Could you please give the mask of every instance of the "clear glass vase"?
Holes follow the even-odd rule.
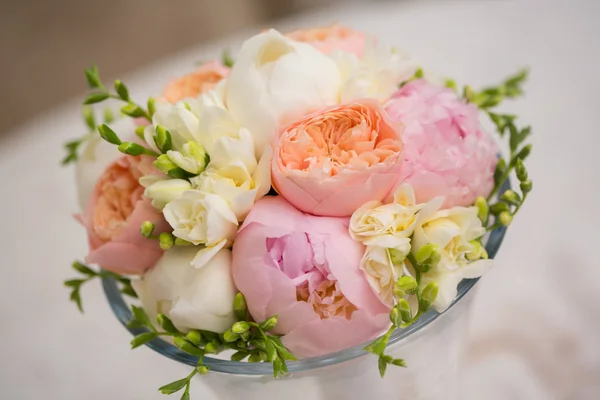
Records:
[[[424,400],[451,400],[458,399],[459,366],[467,336],[468,309],[473,297],[473,289],[477,279],[460,282],[458,296],[448,310],[441,314],[431,310],[423,315],[418,322],[403,330],[398,330],[393,333],[386,352],[395,358],[404,358],[408,368],[388,366],[385,377],[380,378],[377,357],[362,350],[367,343],[332,354],[288,363],[289,375],[274,380],[271,364],[238,362],[205,356],[205,364],[212,370],[206,375],[201,377],[205,385],[213,391],[216,398],[225,399],[295,400],[366,399],[370,398]],[[103,279],[104,290],[111,307],[120,322],[126,326],[132,318],[131,312],[113,278]],[[156,339],[146,344],[162,355],[194,367],[198,359],[183,352],[170,343],[161,339]],[[496,255],[505,233],[504,228],[493,231],[487,239],[486,249],[491,259]],[[144,333],[145,329],[127,328],[134,335]]]

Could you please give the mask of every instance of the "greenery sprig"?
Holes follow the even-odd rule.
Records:
[[[297,360],[295,356],[283,345],[280,337],[268,333],[277,325],[277,316],[273,316],[259,323],[252,320],[249,314],[244,296],[239,292],[234,299],[234,311],[238,320],[225,332],[221,334],[203,330],[192,330],[185,333],[178,330],[170,319],[163,314],[159,314],[156,319],[160,330],[155,327],[142,307],[132,306],[133,319],[128,324],[128,328],[146,328],[147,331],[135,336],[131,342],[132,348],[136,348],[147,343],[160,336],[172,337],[174,345],[186,353],[199,358],[196,366],[190,374],[183,378],[167,384],[158,389],[164,394],[170,394],[183,390],[182,400],[190,398],[189,390],[192,378],[197,374],[204,375],[210,370],[204,363],[204,355],[209,354],[215,354],[228,349],[236,351],[231,356],[232,361],[269,362],[273,365],[274,378],[282,376],[288,372],[286,361]]]
[[[88,282],[96,278],[107,278],[111,277],[117,280],[120,286],[120,292],[132,297],[137,297],[137,296],[131,285],[130,279],[115,273],[103,270],[97,271],[78,261],[74,261],[71,267],[83,276],[80,278],[65,280],[64,285],[67,287],[71,288],[70,300],[74,302],[78,307],[79,311],[83,313],[83,308],[80,293],[82,286]]]
[[[78,152],[81,145],[96,134],[96,126],[97,128],[96,118],[94,114],[94,110],[90,106],[84,105],[82,108],[82,117],[86,126],[88,129],[88,133],[77,139],[72,140],[64,144],[64,146],[67,153],[61,162],[64,166],[78,160]],[[103,122],[106,124],[113,122],[115,118],[111,108],[106,108],[103,113]]]

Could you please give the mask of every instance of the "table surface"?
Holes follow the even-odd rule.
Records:
[[[468,389],[465,399],[600,399],[600,289],[600,266],[597,259],[600,220],[593,207],[600,205],[600,180],[594,164],[600,147],[600,137],[595,126],[600,105],[598,67],[600,60],[600,1],[501,1],[483,0],[455,2],[373,2],[328,9],[275,24],[280,29],[337,21],[377,35],[383,41],[406,48],[425,65],[434,66],[439,73],[476,86],[491,83],[527,64],[532,72],[525,98],[505,106],[533,126],[534,151],[528,162],[535,189],[508,234],[493,270],[480,281],[470,327],[470,348],[462,384]],[[160,356],[146,348],[129,351],[129,334],[119,325],[109,309],[97,282],[84,288],[84,317],[67,301],[68,293],[61,282],[71,276],[70,261],[85,254],[86,246],[83,230],[69,217],[77,208],[72,168],[59,168],[61,143],[82,133],[77,101],[72,101],[8,134],[0,149],[0,182],[9,182],[3,191],[0,210],[5,227],[0,231],[2,278],[0,282],[0,386],[6,399],[163,399],[156,387],[186,375],[187,367]],[[133,74],[127,79],[131,92],[142,97],[158,92],[167,78],[187,70],[195,61],[216,57],[223,46],[237,44],[242,36],[229,38],[212,46],[193,49]],[[209,398],[199,378],[193,385],[194,398]]]

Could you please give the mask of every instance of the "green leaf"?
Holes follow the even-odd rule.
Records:
[[[131,306],[134,319],[136,320],[143,324],[144,326],[149,327],[153,327],[153,326],[147,314],[143,308],[133,305]]]
[[[248,362],[254,363],[262,361],[260,356],[259,352],[253,352],[248,359]]]
[[[389,338],[389,336],[385,335],[376,339],[363,349],[366,351],[373,354],[379,355],[383,354],[384,351],[387,345]]]
[[[175,381],[163,386],[158,389],[162,394],[171,394],[176,392],[184,388],[188,383],[190,378],[188,377]]]
[[[98,126],[98,130],[102,138],[109,143],[116,145],[121,145],[122,143],[120,139],[116,133],[107,125],[105,124],[101,124],[103,125]]]
[[[526,81],[528,77],[528,69],[524,68],[515,74],[507,78],[504,83],[505,86],[514,87],[518,86]]]
[[[143,117],[146,116],[146,112],[139,106],[133,103],[129,103],[121,108],[121,112],[124,114],[133,118]]]
[[[114,86],[115,90],[120,98],[124,101],[129,101],[129,93],[128,89],[125,84],[121,81],[120,80],[116,80],[114,84]]]
[[[94,115],[92,107],[88,106],[83,106],[82,109],[82,116],[86,125],[89,129],[91,131],[95,131],[96,127],[96,124]]]
[[[97,274],[98,273],[87,266],[77,261],[75,261],[72,265],[73,268],[77,271],[85,275],[92,276],[96,276]]]
[[[80,291],[80,286],[79,286],[75,288],[74,289],[71,293],[70,298],[71,301],[75,302],[80,312],[83,313],[82,300],[81,302]]]
[[[80,279],[70,279],[72,280],[68,280],[64,281],[64,285],[68,287],[78,287],[86,280]]]
[[[277,352],[275,346],[271,340],[267,340],[266,343],[266,348],[267,360],[270,362],[274,362],[277,357]]]
[[[185,391],[182,396],[180,400],[190,400],[190,397],[189,392]]]
[[[101,81],[99,77],[99,73],[98,69],[96,65],[92,65],[89,69],[84,70],[88,84],[90,88],[98,88],[102,86],[102,85]]]
[[[383,378],[385,375],[388,363],[387,363],[385,358],[383,357],[385,356],[380,356],[378,359],[378,365],[380,376]]]
[[[110,96],[107,92],[92,92],[92,93],[88,95],[85,99],[83,103],[85,105],[93,104],[101,102],[105,100]]]
[[[232,361],[241,361],[245,359],[245,358],[249,356],[249,353],[244,351],[238,351],[232,355],[231,358]]]
[[[531,152],[532,146],[533,145],[529,144],[525,146],[512,158],[511,163],[513,165],[515,164],[517,159],[521,159],[523,161],[528,157]]]
[[[283,368],[282,362],[281,360],[277,358],[272,362],[274,373],[274,377],[276,378],[281,375],[282,375],[282,366]]]
[[[133,340],[129,343],[131,344],[131,348],[134,349],[140,346],[145,344],[150,341],[154,339],[158,336],[156,332],[146,332],[141,334],[134,337]]]
[[[185,352],[192,355],[200,357],[204,357],[205,352],[204,350],[197,347],[190,342],[184,338],[180,337],[176,337],[172,340],[174,340],[174,344],[180,349]]]
[[[394,366],[406,367],[406,364],[404,360],[402,359],[393,359],[391,362],[391,364],[396,365]]]
[[[272,341],[276,348],[279,355],[283,360],[292,361],[297,361],[297,359],[282,343],[280,338],[278,337],[272,336],[268,336],[268,338]]]
[[[162,314],[158,314],[156,318],[158,323],[160,327],[161,326],[163,330],[170,333],[174,333],[176,334],[181,333],[174,325],[173,323],[166,315]]]
[[[140,329],[145,327],[145,325],[136,320],[132,320],[128,322],[126,326],[130,329]]]

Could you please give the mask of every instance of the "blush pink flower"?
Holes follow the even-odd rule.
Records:
[[[272,179],[274,188],[292,204],[302,211],[316,215],[331,216],[349,216],[364,203],[374,200],[383,200],[391,191],[395,185],[401,169],[402,155],[401,125],[390,121],[385,112],[377,101],[370,99],[363,99],[347,104],[328,108],[306,116],[294,122],[282,131],[275,144],[272,162]]]
[[[363,33],[351,29],[337,24],[324,27],[318,27],[307,29],[301,29],[288,33],[286,36],[293,40],[308,43],[323,53],[328,54],[335,50],[340,50],[353,53],[358,57],[361,58],[365,49],[366,37]]]
[[[109,166],[100,177],[88,202],[83,213],[77,217],[87,230],[90,251],[86,259],[87,263],[97,264],[110,271],[125,274],[141,274],[153,266],[163,253],[156,240],[147,239],[140,234],[140,226],[145,220],[155,224],[155,233],[166,231],[170,228],[162,215],[154,209],[149,200],[141,198],[145,189],[138,183],[139,177],[156,173],[152,164],[153,158],[142,156],[124,156]]]
[[[497,159],[498,149],[491,136],[481,128],[477,107],[458,98],[454,91],[422,80],[418,80],[409,83],[397,91],[387,103],[385,107],[390,117],[404,125],[404,162],[398,183],[407,182],[414,188],[417,203],[423,203],[437,196],[445,196],[444,208],[472,205],[477,196],[488,196],[493,186],[493,175]]]
[[[365,247],[351,238],[348,232],[348,218],[318,217],[302,213],[279,196],[267,196],[258,201],[246,219],[234,242],[232,271],[236,287],[245,295],[250,313],[255,320],[260,321],[278,314],[278,323],[273,332],[284,335],[283,342],[298,357],[311,357],[338,351],[367,341],[378,335],[389,323],[388,315],[389,310],[374,294],[359,267]]]
[[[217,61],[213,61],[202,65],[193,72],[182,77],[173,80],[165,87],[163,95],[164,99],[169,102],[174,103],[189,97],[196,97],[213,89],[218,83],[229,75],[230,69],[223,65]]]

